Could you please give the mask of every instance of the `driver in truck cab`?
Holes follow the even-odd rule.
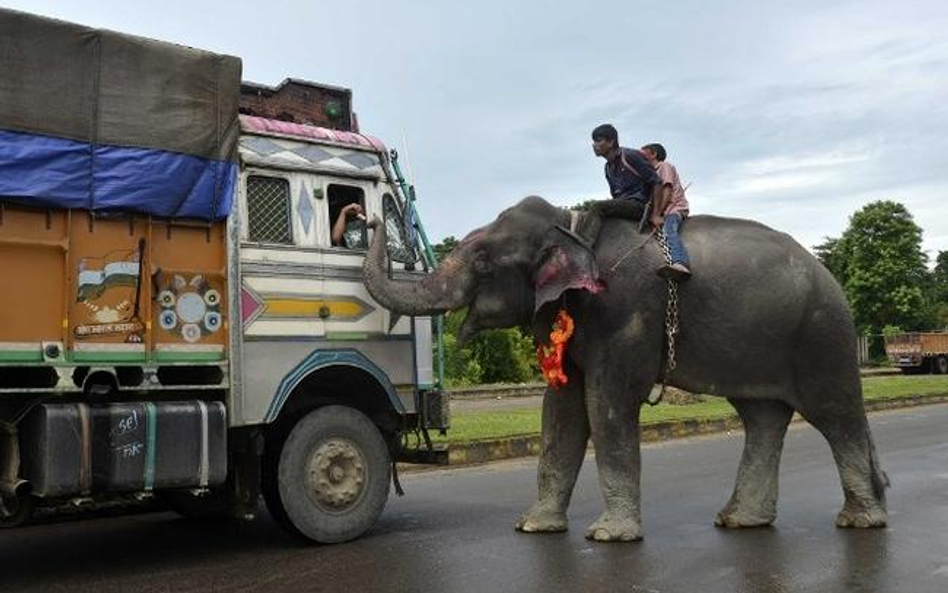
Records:
[[[364,231],[366,218],[363,207],[357,201],[342,207],[333,225],[331,236],[331,242],[333,246],[343,247],[351,249],[365,248]]]

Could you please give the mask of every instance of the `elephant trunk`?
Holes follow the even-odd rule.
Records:
[[[388,277],[386,262],[387,250],[387,233],[384,225],[376,219],[371,223],[375,230],[375,235],[363,264],[363,280],[368,291],[377,302],[390,311],[403,315],[412,316],[436,315],[467,305],[473,286],[473,277],[464,264],[463,255],[451,254],[445,259],[436,271],[418,280],[393,280]]]

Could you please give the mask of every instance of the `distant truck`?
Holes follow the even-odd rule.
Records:
[[[948,332],[915,332],[913,333],[904,333],[885,337],[885,347],[888,360],[894,366],[902,369],[903,373],[916,373],[927,372],[939,374],[948,374]]]
[[[0,354],[0,527],[21,525],[36,508],[157,496],[186,516],[252,516],[261,493],[274,519],[291,531],[327,544],[356,538],[374,523],[387,500],[397,461],[439,462],[444,454],[433,447],[427,431],[448,429],[447,401],[438,386],[432,353],[432,321],[427,318],[398,318],[373,301],[362,284],[361,267],[371,232],[359,218],[344,219],[344,242],[333,245],[332,229],[346,205],[355,204],[387,226],[393,276],[420,274],[435,265],[396,162],[379,140],[358,132],[349,90],[291,79],[276,87],[241,82],[240,59],[0,9]]]

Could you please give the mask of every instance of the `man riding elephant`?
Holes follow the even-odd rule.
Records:
[[[544,345],[561,310],[575,323],[562,365],[569,382],[557,390],[550,388],[544,398],[537,501],[515,524],[526,533],[566,530],[567,510],[588,441],[592,439],[606,511],[585,531],[588,538],[604,541],[627,541],[641,539],[639,412],[664,364],[665,283],[652,272],[665,262],[655,241],[644,239],[631,219],[606,217],[591,225],[537,197],[529,197],[501,213],[494,222],[469,234],[433,273],[417,281],[392,280],[387,275],[385,228],[379,224],[364,264],[364,281],[371,295],[386,308],[405,315],[430,315],[463,308],[468,310],[460,332],[463,340],[486,328],[532,325],[537,342]],[[870,527],[886,525],[885,473],[881,470],[864,410],[855,346],[857,336],[843,293],[829,272],[805,249],[788,236],[752,221],[695,215],[680,234],[695,265],[703,272],[678,288],[678,306],[682,321],[676,344],[677,367],[665,378],[668,384],[693,392],[726,397],[737,411],[745,427],[745,445],[732,495],[714,521],[725,528],[769,525],[776,517],[778,469],[785,431],[796,410],[830,442],[846,499],[835,523],[842,527]],[[571,226],[587,233],[585,239],[570,231]]]

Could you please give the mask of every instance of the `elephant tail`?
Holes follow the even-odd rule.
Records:
[[[886,473],[882,470],[874,442],[868,424],[866,425],[866,436],[869,448],[871,478],[875,497],[880,501],[885,501],[885,489],[890,487],[890,482]]]

